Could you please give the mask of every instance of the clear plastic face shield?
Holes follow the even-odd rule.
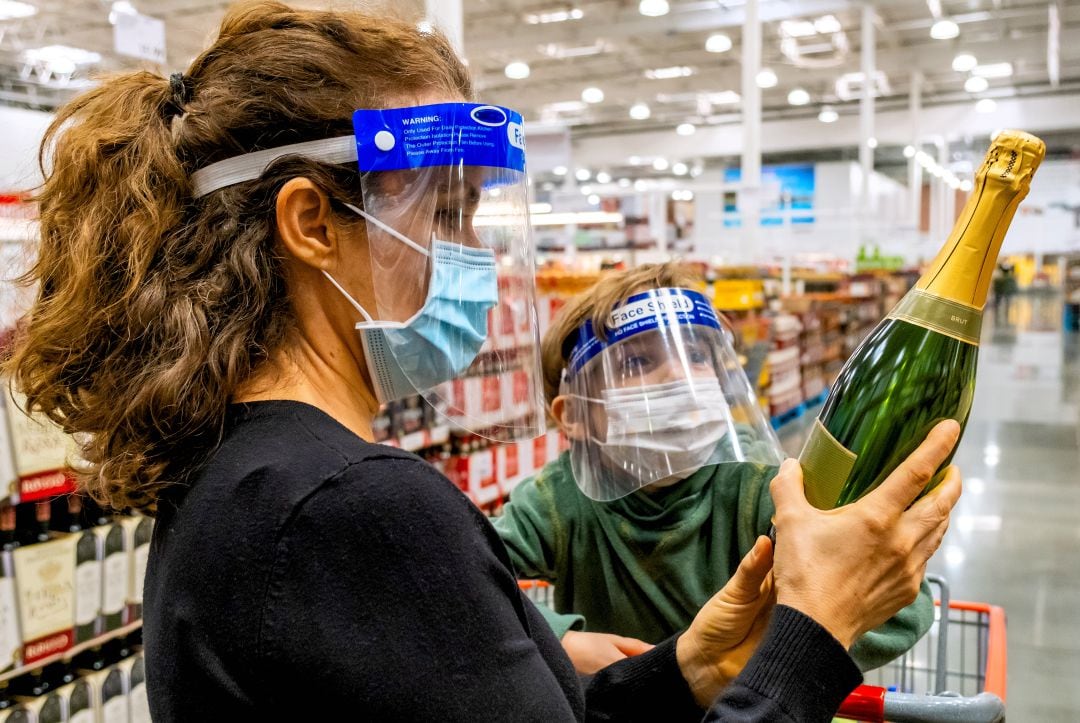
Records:
[[[675,484],[708,465],[741,463],[780,464],[785,456],[710,302],[697,291],[679,288],[664,288],[638,293],[619,303],[610,315],[603,336],[588,321],[576,333],[560,392],[565,398],[562,419],[571,444],[570,463],[577,483],[586,496],[598,501],[612,501],[647,487],[654,489]]]
[[[359,164],[361,199],[337,199],[364,220],[363,240],[342,249],[357,256],[347,275],[327,274],[328,288],[344,295],[357,311],[357,327],[376,397],[383,403],[418,394],[463,429],[498,440],[538,435],[544,431],[544,408],[540,376],[538,328],[535,313],[534,254],[529,220],[523,122],[519,113],[497,106],[459,102],[391,109],[356,111],[353,116],[354,137],[342,138],[295,145],[300,155],[341,163],[329,154],[332,143]],[[215,165],[196,173],[192,180],[200,191],[199,175],[214,170]],[[289,154],[286,146],[269,162]]]

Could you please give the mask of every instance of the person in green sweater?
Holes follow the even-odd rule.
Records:
[[[688,626],[704,603],[729,580],[758,537],[769,532],[774,509],[768,488],[784,456],[736,359],[728,332],[703,296],[690,289],[695,279],[677,264],[649,265],[602,279],[593,289],[568,303],[542,340],[544,384],[550,415],[570,440],[571,449],[515,488],[501,514],[493,520],[520,578],[546,581],[554,585],[554,610],[540,606],[579,671],[589,674],[625,656],[639,653]],[[915,602],[856,642],[850,653],[863,671],[881,666],[911,648],[929,629],[934,619],[934,603],[925,581]]]

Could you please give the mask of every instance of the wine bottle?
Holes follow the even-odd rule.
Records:
[[[934,425],[948,417],[965,426],[973,400],[981,319],[998,252],[1018,205],[1028,193],[1032,176],[1045,154],[1045,143],[1021,131],[1001,131],[995,138],[975,177],[974,188],[943,248],[919,281],[855,351],[841,371],[801,453],[807,500],[825,510],[853,502],[876,487],[921,443]],[[939,482],[942,472],[952,459],[950,454],[927,489]]]
[[[131,668],[130,677],[130,690],[129,695],[131,723],[151,723],[151,719],[146,688],[145,673],[145,661],[142,655],[138,654],[135,658]]]
[[[133,619],[142,619],[142,603],[145,578],[149,555],[154,524],[152,518],[142,517],[139,521],[134,533],[133,572]]]
[[[124,610],[126,605],[129,577],[128,559],[124,528],[120,523],[115,523],[110,528],[104,542],[104,573],[102,603],[102,612],[104,616],[104,631],[109,631],[120,628],[124,623]]]
[[[68,723],[94,723],[95,719],[94,714],[92,691],[91,687],[86,680],[77,680],[73,686],[69,699]]]
[[[114,666],[105,677],[101,690],[102,714],[100,719],[102,723],[129,723],[128,697],[125,689],[124,672],[119,666]]]
[[[75,643],[79,644],[87,641],[99,634],[99,619],[102,608],[102,588],[104,572],[101,551],[98,544],[98,535],[92,530],[85,530],[80,533],[76,546],[75,595],[76,599],[75,622]]]
[[[5,672],[14,668],[17,664],[22,641],[19,626],[17,602],[17,593],[14,574],[14,564],[11,552],[19,546],[16,534],[16,513],[14,507],[6,503],[0,506],[0,557],[0,672]]]
[[[47,697],[41,704],[40,709],[37,714],[37,719],[38,723],[64,723],[64,713],[61,695],[53,694]]]

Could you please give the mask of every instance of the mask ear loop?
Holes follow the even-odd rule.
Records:
[[[324,269],[322,273],[363,317],[365,321],[356,323],[356,329],[373,328],[405,328],[411,320],[399,322],[375,320],[353,296]],[[424,256],[430,258],[430,251],[426,249],[391,227],[355,205],[345,202],[341,202],[349,209],[388,234]]]

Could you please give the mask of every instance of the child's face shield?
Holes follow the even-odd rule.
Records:
[[[619,303],[609,316],[604,335],[598,334],[589,321],[579,329],[561,387],[564,428],[571,441],[570,462],[576,481],[587,497],[608,502],[644,488],[662,486],[680,481],[707,465],[735,462],[780,464],[785,456],[709,300],[693,289],[662,288],[637,294]]]

